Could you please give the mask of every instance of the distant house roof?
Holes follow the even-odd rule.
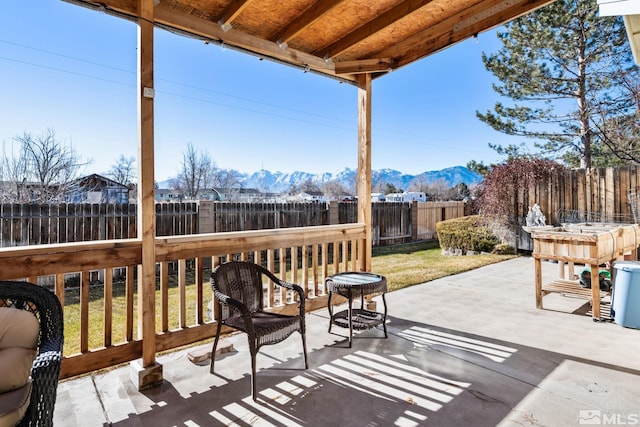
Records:
[[[103,176],[96,174],[87,175],[70,182],[65,192],[65,201],[73,203],[128,203],[129,187]]]
[[[81,187],[94,187],[99,186],[120,187],[124,189],[128,189],[128,186],[115,181],[98,174],[91,174],[86,176],[79,178],[75,180],[70,183],[72,185],[77,185]]]

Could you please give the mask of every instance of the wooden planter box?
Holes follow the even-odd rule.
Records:
[[[542,297],[547,294],[553,292],[573,295],[590,299],[592,303],[592,314],[595,320],[600,318],[600,299],[607,294],[600,291],[597,285],[599,281],[598,272],[601,265],[608,263],[611,269],[613,261],[624,259],[624,255],[630,252],[634,254],[640,242],[640,226],[636,224],[583,223],[566,225],[561,227],[542,227],[537,230],[534,226],[528,230],[531,234],[534,244],[533,256],[535,261],[536,280],[536,306],[542,309]],[[560,279],[544,286],[541,282],[541,260],[558,260],[560,267]],[[574,264],[585,264],[591,268],[591,283],[595,285],[590,289],[582,288],[577,280],[573,276],[573,270]],[[565,278],[564,267],[566,262],[569,266],[569,279]]]
[[[588,224],[574,224],[537,230],[531,230],[534,246],[533,256],[536,258],[547,259],[569,262],[600,265],[618,259],[622,259],[624,254],[635,250],[640,243],[640,226],[636,224],[622,225],[616,224],[590,223]]]

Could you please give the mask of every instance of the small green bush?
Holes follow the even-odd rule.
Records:
[[[440,222],[436,224],[436,229],[441,249],[450,248],[460,249],[464,251],[489,252],[493,251],[495,247],[501,243],[499,239],[493,234],[488,226],[483,223],[479,215],[470,216],[457,218]]]
[[[497,245],[493,249],[492,253],[498,255],[514,255],[516,254],[516,250],[513,246],[506,243],[501,243]]]

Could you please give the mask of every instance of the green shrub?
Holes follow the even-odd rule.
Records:
[[[514,255],[516,254],[516,250],[512,245],[505,243],[501,243],[497,245],[493,249],[492,253],[498,255]]]
[[[435,225],[441,249],[445,249],[449,248],[460,249],[464,251],[488,252],[492,252],[496,246],[502,242],[493,234],[488,226],[482,222],[482,219],[477,215],[473,215],[439,222]]]

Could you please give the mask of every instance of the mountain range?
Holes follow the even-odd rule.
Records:
[[[298,185],[310,180],[320,185],[327,182],[337,180],[347,188],[355,187],[357,169],[346,168],[337,172],[316,174],[298,171],[290,173],[276,172],[262,170],[249,174],[239,174],[243,188],[254,188],[267,192],[286,192],[294,185]],[[482,177],[462,166],[457,166],[439,170],[423,172],[417,175],[406,174],[392,169],[382,169],[372,171],[372,185],[390,183],[397,188],[407,190],[411,183],[416,180],[425,184],[431,184],[437,182],[444,182],[449,188],[461,183],[472,186],[482,182]]]
[[[320,187],[324,183],[332,181],[338,181],[347,188],[355,188],[357,169],[346,168],[337,172],[316,174],[299,171],[288,173],[276,171],[261,170],[250,174],[234,171],[234,174],[240,178],[240,184],[242,188],[254,188],[264,192],[279,193],[287,192],[294,185],[298,185],[310,181],[317,183]],[[442,182],[449,187],[453,187],[461,183],[472,186],[481,182],[483,177],[462,166],[456,166],[440,170],[428,171],[415,175],[407,174],[391,169],[372,170],[372,183],[374,187],[378,184],[391,184],[399,189],[407,190],[413,181],[417,180],[424,184],[432,184],[436,182]],[[158,183],[159,188],[169,188],[170,179]]]

